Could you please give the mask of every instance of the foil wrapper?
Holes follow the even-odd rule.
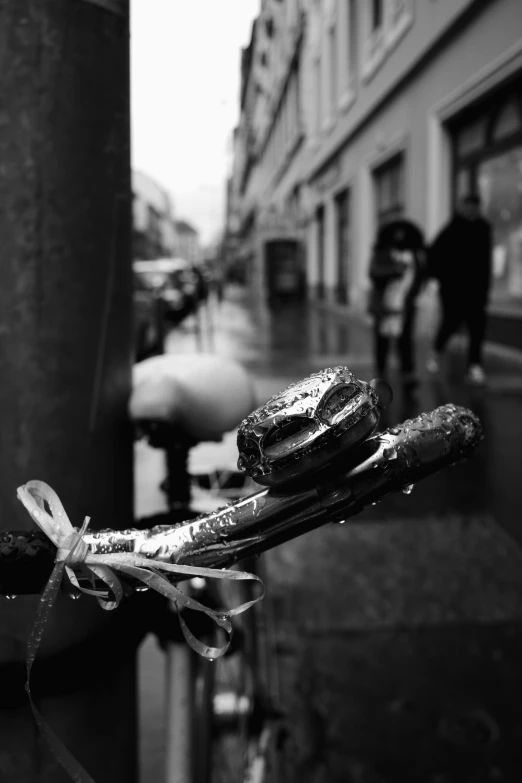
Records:
[[[121,531],[106,530],[87,533],[83,538],[93,553],[131,552],[164,562],[223,567],[263,551],[335,519],[345,519],[390,492],[398,491],[445,467],[471,456],[483,438],[482,427],[477,417],[469,409],[449,404],[372,436],[346,455],[346,466],[341,457],[327,479],[296,495],[283,495],[271,489],[264,489],[239,501],[185,523],[172,526],[160,526],[144,531],[132,529]]]

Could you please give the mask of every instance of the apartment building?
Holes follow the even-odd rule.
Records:
[[[257,300],[262,303],[276,303],[306,296],[306,220],[303,206],[302,175],[305,170],[306,144],[306,111],[303,100],[303,80],[300,62],[305,32],[306,0],[262,0],[259,16],[254,23],[249,46],[243,51],[239,125],[234,134],[234,160],[231,181],[228,188],[229,198],[228,214],[237,226],[235,247]]]
[[[364,309],[368,290],[368,262],[373,239],[380,223],[392,216],[406,216],[418,223],[429,241],[449,217],[459,195],[471,190],[480,190],[495,236],[489,339],[522,348],[522,1],[512,0],[264,0],[243,60],[241,115],[237,136],[232,187],[240,226],[238,247],[256,291],[269,299],[281,292],[298,293],[303,282],[311,299]]]
[[[304,55],[314,76],[311,102],[314,118],[310,143],[313,151],[302,180],[307,182],[309,206],[307,230],[307,283],[312,297],[325,302],[342,302],[363,310],[366,301],[368,260],[373,239],[380,223],[390,217],[407,216],[422,226],[429,241],[448,218],[459,196],[474,189],[481,192],[486,212],[494,227],[493,290],[490,306],[489,339],[522,348],[522,3],[518,0],[313,0],[309,8],[310,35]]]
[[[176,251],[176,255],[196,265],[200,263],[202,255],[199,238],[199,232],[190,223],[185,220],[175,220],[175,227],[177,238]]]
[[[139,171],[133,170],[132,175],[133,209],[133,231],[132,254],[134,259],[148,260],[164,256],[176,256],[178,242],[172,200],[167,191],[151,177]]]

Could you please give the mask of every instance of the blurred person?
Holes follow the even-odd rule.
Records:
[[[428,251],[429,275],[438,281],[441,307],[441,320],[433,345],[433,351],[428,360],[427,367],[429,372],[436,373],[440,370],[442,356],[448,342],[461,326],[465,324],[469,337],[467,378],[472,383],[483,384],[486,378],[482,363],[482,348],[486,326],[486,311],[491,281],[492,236],[491,224],[481,214],[480,196],[472,193],[462,199],[455,215],[437,236]]]
[[[414,333],[416,310],[416,299],[426,275],[427,262],[423,232],[412,222],[404,218],[389,222],[380,228],[373,248],[369,274],[372,284],[370,303],[370,311],[374,318],[374,350],[376,369],[379,376],[386,377],[389,352],[393,340],[398,351],[403,385],[406,391],[412,391],[418,384],[415,369]]]

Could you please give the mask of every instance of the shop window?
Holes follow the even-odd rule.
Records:
[[[503,106],[498,115],[494,124],[492,136],[493,141],[500,141],[522,131],[522,121],[519,108],[513,99]]]
[[[463,197],[475,191],[472,168],[468,167],[463,167],[457,171],[457,174],[455,184],[455,200],[457,204]]]
[[[459,158],[481,150],[486,146],[486,140],[487,118],[483,116],[459,130],[456,137],[456,151]]]
[[[480,193],[484,213],[491,223],[493,230],[493,288],[491,301],[494,306],[522,309],[522,106],[520,102],[520,83],[516,87],[510,85],[507,92],[495,94],[477,107],[474,119],[459,123],[453,130],[455,170],[453,192],[456,205],[464,194],[475,191]]]
[[[516,299],[522,302],[522,145],[484,161],[477,166],[477,180],[485,214],[492,224],[494,241],[493,260],[493,277],[494,281],[493,300]]]
[[[374,185],[376,212],[376,220],[377,228],[392,219],[398,219],[404,215],[405,205],[405,170],[404,156],[401,152],[374,172]]]

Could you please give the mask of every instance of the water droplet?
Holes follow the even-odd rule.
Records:
[[[81,593],[69,593],[69,598],[73,600],[77,600],[81,597]]]
[[[402,492],[407,495],[410,495],[413,490],[414,486],[414,484],[410,484],[403,487]]]
[[[395,449],[393,448],[385,448],[383,451],[383,456],[385,460],[392,460],[397,458],[397,454]]]
[[[13,600],[18,597],[14,594],[10,594],[5,596],[7,600]]]
[[[148,591],[149,587],[144,585],[139,585],[141,586],[137,586],[135,589],[136,592],[143,592]]]
[[[400,429],[396,427],[392,427],[388,429],[389,433],[393,435],[397,435],[400,434]]]

